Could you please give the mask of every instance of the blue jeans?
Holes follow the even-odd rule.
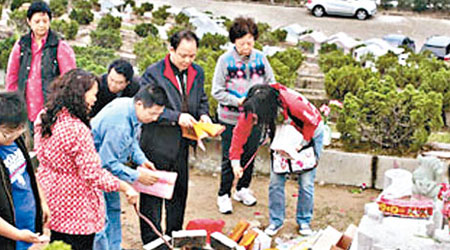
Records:
[[[296,221],[299,226],[302,224],[310,224],[313,215],[314,199],[314,183],[316,172],[316,167],[314,169],[303,173],[298,176],[298,180],[299,188],[298,193],[297,208]],[[271,168],[269,190],[269,222],[277,227],[280,226],[284,223],[285,215],[285,190],[286,174],[275,174]],[[314,150],[318,160],[320,156],[323,146],[324,129],[322,124],[320,124],[314,133],[313,142]]]
[[[121,241],[122,237],[120,216],[121,214],[120,201],[120,197],[119,192],[109,192],[111,193],[104,192],[105,201],[106,209],[106,220],[104,229],[95,235],[93,250],[121,250]]]

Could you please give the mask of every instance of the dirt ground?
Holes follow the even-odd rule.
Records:
[[[240,203],[233,201],[233,213],[229,215],[224,215],[218,212],[216,201],[220,175],[192,169],[190,175],[188,199],[185,220],[185,226],[189,220],[202,218],[221,219],[225,221],[224,233],[229,233],[239,220],[244,219],[251,221],[256,221],[260,223],[261,228],[265,228],[269,223],[268,212],[268,194],[269,176],[255,176],[252,181],[251,188],[259,202],[254,207],[247,207]],[[360,193],[356,193],[359,189],[354,187],[330,185],[320,185],[316,184],[315,191],[315,200],[314,217],[312,223],[313,230],[323,229],[328,225],[332,226],[338,230],[344,231],[350,223],[357,225],[364,212],[364,204],[373,201],[380,192],[376,190],[367,189]],[[125,199],[122,199],[122,220],[123,240],[122,247],[127,250],[142,249],[142,243],[140,237],[139,221],[134,209],[131,205],[127,204]],[[289,179],[286,183],[286,220],[284,226],[277,236],[281,236],[289,238],[298,236],[297,232],[298,228],[295,220],[295,216],[297,197],[297,182]],[[34,250],[43,249],[43,245],[37,245],[30,248]],[[48,229],[45,234],[49,235]]]
[[[230,232],[240,219],[245,219],[251,221],[256,221],[260,223],[261,228],[265,228],[269,223],[268,200],[269,176],[255,176],[252,181],[251,188],[259,202],[254,207],[247,207],[238,202],[233,201],[233,214],[225,215],[219,213],[216,203],[220,175],[216,174],[208,173],[193,169],[190,174],[188,199],[185,220],[185,226],[189,220],[202,218],[217,219],[221,219],[225,221],[224,233]],[[324,229],[328,224],[338,230],[343,231],[352,223],[357,225],[364,212],[364,204],[373,201],[380,192],[376,190],[367,189],[360,193],[351,192],[359,190],[358,188],[346,186],[326,185],[320,185],[316,184],[315,193],[315,199],[314,216],[311,227],[315,230]],[[142,249],[142,242],[140,236],[139,221],[133,207],[127,204],[125,199],[122,199],[122,247],[127,250]],[[295,215],[297,200],[297,182],[293,180],[286,181],[286,220],[284,226],[276,237],[282,236],[287,238],[296,237],[298,228],[295,219]],[[32,246],[32,250],[44,249],[42,245]],[[49,235],[48,229],[45,234]]]
[[[218,212],[216,203],[219,180],[219,175],[192,170],[190,174],[189,191],[185,221],[185,226],[189,220],[201,218],[221,219],[226,222],[223,232],[228,234],[240,219],[246,219],[252,221],[258,221],[263,228],[268,225],[269,221],[268,214],[268,192],[269,176],[255,176],[252,181],[251,188],[259,202],[254,207],[247,207],[240,203],[233,201],[233,213],[229,215],[224,215]],[[380,193],[375,190],[366,190],[361,193],[351,193],[356,187],[348,187],[332,185],[327,185],[321,186],[316,184],[314,218],[312,222],[312,226],[315,231],[330,225],[343,232],[348,225],[352,223],[357,225],[364,212],[364,204],[374,199]],[[122,201],[123,248],[128,249],[142,249],[142,243],[140,239],[140,232],[138,219],[132,207]],[[289,180],[286,185],[286,218],[285,225],[278,235],[290,236],[288,235],[296,236],[298,228],[295,219],[297,186],[297,182]]]

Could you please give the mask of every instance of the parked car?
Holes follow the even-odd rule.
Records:
[[[450,61],[450,37],[446,36],[431,36],[433,37],[429,37],[423,46],[420,52],[427,51],[429,51],[439,59],[445,60],[446,61]]]
[[[391,34],[384,36],[383,39],[393,46],[397,47],[404,46],[410,48],[414,53],[416,48],[415,46],[415,42],[410,38],[404,35],[396,34]]]
[[[311,11],[313,15],[317,17],[321,17],[326,14],[333,15],[350,16],[354,16],[360,20],[366,20],[369,16],[373,16],[377,11],[377,7],[375,1],[371,0],[308,0],[306,5],[307,9]]]

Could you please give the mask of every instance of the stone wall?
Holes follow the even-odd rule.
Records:
[[[316,176],[316,181],[320,183],[358,186],[364,183],[369,187],[379,189],[383,189],[384,174],[388,169],[395,168],[402,168],[412,172],[418,165],[418,160],[414,158],[408,158],[388,156],[380,156],[358,153],[352,153],[329,149],[324,149],[321,159],[320,159]],[[206,152],[203,151],[198,148],[196,153],[191,152],[190,165],[203,171],[219,173],[221,168],[221,146],[220,139],[209,139],[205,141]],[[270,163],[269,150],[267,146],[263,146],[259,151],[255,164],[255,174],[269,175],[270,171]],[[445,180],[448,180],[448,163],[446,163]]]

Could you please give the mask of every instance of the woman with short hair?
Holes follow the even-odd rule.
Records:
[[[222,154],[221,179],[217,202],[220,212],[224,214],[232,213],[231,191],[234,178],[233,169],[246,165],[258,147],[261,135],[261,132],[255,127],[247,143],[244,147],[244,153],[240,165],[232,167],[229,157],[229,149],[231,141],[232,132],[239,116],[239,111],[250,87],[256,84],[266,84],[275,82],[272,69],[267,59],[262,52],[254,48],[255,41],[258,39],[259,34],[257,24],[250,18],[237,17],[234,21],[229,31],[229,39],[234,45],[231,49],[220,56],[216,66],[212,86],[212,96],[219,102],[218,111],[218,121],[226,127],[225,131],[221,134],[222,140]],[[233,198],[247,206],[251,206],[255,205],[257,201],[249,188],[253,171],[254,160],[252,160],[244,173],[243,177],[238,181]]]

